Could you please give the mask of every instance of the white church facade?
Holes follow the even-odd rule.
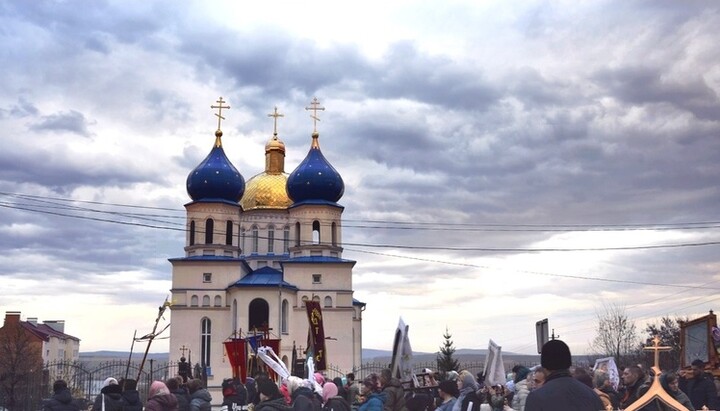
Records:
[[[222,147],[221,119],[225,101],[218,99],[218,128],[210,154],[187,176],[187,191],[191,199],[186,205],[186,238],[183,256],[169,259],[172,265],[170,356],[174,360],[183,355],[194,364],[199,363],[206,367],[209,387],[215,397],[223,379],[233,376],[223,343],[231,338],[250,335],[256,330],[269,330],[270,337],[281,340],[278,355],[290,369],[294,346],[306,348],[308,339],[308,321],[304,301],[313,300],[321,304],[326,339],[327,365],[348,372],[361,364],[362,320],[363,304],[353,298],[352,274],[355,261],[342,259],[342,207],[338,202],[344,193],[344,184],[340,175],[321,153],[317,128],[311,134],[309,154],[290,174],[284,173],[285,145],[277,135],[277,108],[271,116],[275,118],[274,133],[265,146],[265,170],[246,181],[228,158]],[[315,99],[310,110],[322,110]]]

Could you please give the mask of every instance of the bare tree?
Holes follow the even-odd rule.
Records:
[[[627,316],[625,307],[619,305],[613,304],[611,305],[604,305],[602,312],[597,313],[598,324],[597,325],[597,333],[592,345],[596,352],[601,355],[614,357],[617,364],[621,364],[623,359],[631,357],[635,358],[638,353],[638,348],[640,341],[635,323]]]
[[[4,400],[4,407],[10,411],[28,408],[29,404],[38,398],[32,398],[38,394],[35,385],[43,366],[41,352],[43,343],[18,323],[6,324],[0,331],[0,392]]]

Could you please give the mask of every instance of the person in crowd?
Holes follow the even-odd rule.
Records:
[[[137,389],[137,381],[133,379],[122,379],[119,383],[122,387],[121,401],[122,407],[122,411],[143,411],[143,404],[141,399],[140,394]]]
[[[292,411],[293,408],[287,404],[279,389],[278,385],[269,378],[264,377],[256,379],[257,390],[260,401],[255,407],[255,411]]]
[[[298,377],[291,376],[286,381],[287,388],[291,398],[291,402],[292,406],[295,411],[318,411],[322,410],[322,397],[315,390],[315,384],[309,380],[303,380]]]
[[[178,411],[178,400],[170,391],[163,381],[154,381],[149,388],[148,399],[145,406],[145,411]]]
[[[604,405],[606,405],[605,397],[608,400],[613,409],[618,409],[620,405],[620,398],[618,393],[613,386],[609,376],[606,372],[596,372],[593,378],[593,383],[594,389],[598,394],[603,402]]]
[[[533,372],[530,387],[530,391],[540,388],[545,382],[549,373],[549,371],[541,366],[537,366]]]
[[[380,378],[380,383],[382,388],[382,392],[386,394],[387,397],[383,407],[385,411],[408,411],[405,405],[404,390],[399,380],[392,376],[392,371],[388,368],[386,368],[381,371]]]
[[[79,407],[73,398],[65,380],[56,380],[53,385],[53,395],[43,406],[43,411],[79,411]]]
[[[641,368],[635,365],[632,365],[625,368],[622,375],[622,378],[624,386],[623,392],[620,393],[621,397],[621,401],[620,408],[623,409],[629,406],[646,393],[650,386],[650,380],[646,378],[645,374]]]
[[[529,379],[530,369],[520,365],[514,373],[513,382],[514,382],[515,392],[512,399],[511,406],[514,411],[524,411],[526,399],[530,391],[529,384]]]
[[[323,387],[323,411],[351,411],[350,405],[347,401],[343,395],[339,395],[338,388],[334,382],[327,382]]]
[[[704,406],[711,410],[720,409],[720,404],[718,404],[718,394],[711,376],[707,375],[704,371],[704,361],[697,359],[691,363],[692,377],[681,382],[680,388],[689,398],[694,407],[699,410]]]
[[[690,411],[696,411],[690,399],[679,387],[679,379],[676,373],[667,373],[660,376],[661,385],[666,392],[682,405]],[[662,411],[670,411],[672,408],[661,402],[657,407]]]
[[[336,385],[338,392],[337,396],[338,395],[347,398],[347,392],[345,387],[346,385],[343,381],[343,377],[336,377],[331,381]]]
[[[549,411],[562,410],[585,411],[597,411],[602,409],[602,402],[596,393],[590,388],[570,376],[569,370],[572,360],[569,348],[562,340],[551,340],[544,344],[541,350],[541,366],[550,372],[542,387],[532,391],[528,396],[525,405],[525,411]]]
[[[442,401],[435,411],[451,411],[459,395],[459,391],[457,383],[453,381],[446,380],[441,382],[440,382],[438,390],[439,396]]]
[[[193,379],[188,381],[187,386],[190,396],[190,411],[211,411],[211,404],[212,398],[207,389],[203,387],[203,382],[199,379]]]
[[[496,384],[498,385],[488,387],[488,403],[492,411],[503,411],[505,407],[506,403],[507,391],[506,393],[507,388],[501,384]]]
[[[377,375],[373,379],[372,374],[363,380],[359,397],[361,403],[357,411],[383,411],[387,396],[387,394],[380,389],[377,382]]]
[[[358,397],[360,393],[360,385],[359,381],[356,381],[354,373],[349,373],[346,375],[347,383],[347,399],[350,404],[354,404],[358,402]]]
[[[256,405],[259,401],[256,383],[255,379],[251,377],[247,377],[246,380],[245,386],[247,393],[247,400],[248,404],[252,404]]]
[[[468,406],[471,402],[473,403],[471,411],[477,411],[482,403],[482,399],[477,394],[478,386],[473,375],[468,370],[463,370],[458,374],[457,385],[459,392],[457,400],[453,406],[452,411],[468,411]]]
[[[446,376],[446,380],[452,381],[455,382],[458,378],[459,375],[457,371],[453,370],[449,370],[451,371],[447,371]]]
[[[177,376],[179,377],[170,378],[165,381],[165,383],[171,393],[176,397],[178,404],[178,411],[190,411],[190,398],[189,394],[185,388],[183,380],[181,376]]]
[[[221,385],[222,389],[223,400],[222,407],[226,407],[226,411],[239,411],[244,409],[247,404],[247,392],[244,385],[232,378],[226,378]]]
[[[122,388],[114,377],[109,377],[103,382],[103,386],[100,393],[96,398],[92,407],[92,411],[122,411],[122,406],[121,402]]]

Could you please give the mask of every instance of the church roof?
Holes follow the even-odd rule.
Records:
[[[280,262],[282,265],[290,263],[345,263],[349,263],[354,265],[357,261],[344,259],[336,257],[320,256],[302,256],[288,259]]]
[[[336,205],[344,193],[344,183],[340,175],[323,155],[320,149],[318,141],[319,134],[315,131],[312,136],[313,140],[309,151],[306,157],[290,175],[287,181],[287,192],[294,205],[305,203],[311,201],[324,201]]]
[[[276,287],[287,288],[297,290],[297,287],[283,280],[283,276],[282,272],[276,269],[267,266],[256,270],[248,274],[229,286],[232,287]]]

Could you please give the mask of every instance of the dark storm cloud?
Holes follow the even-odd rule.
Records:
[[[42,116],[30,125],[29,129],[33,131],[70,132],[83,136],[89,137],[90,133],[88,129],[88,123],[83,114],[77,111],[71,110],[72,111]]]
[[[64,148],[58,149],[35,148],[31,150],[20,146],[0,151],[0,172],[2,180],[23,184],[30,183],[48,187],[66,194],[68,190],[84,185],[100,187],[116,186],[121,187],[129,187],[136,183],[152,181],[162,183],[164,176],[157,173],[140,171],[121,161],[114,160],[110,154],[105,154],[105,159],[100,155],[89,158],[80,156]]]
[[[720,120],[720,98],[708,85],[705,79],[698,75],[684,76],[680,79],[668,78],[666,69],[659,67],[624,67],[617,69],[607,69],[599,70],[594,77],[600,86],[608,91],[610,95],[623,101],[635,105],[639,105],[655,103],[665,103],[673,105],[679,109],[689,111],[699,119],[704,120]]]

